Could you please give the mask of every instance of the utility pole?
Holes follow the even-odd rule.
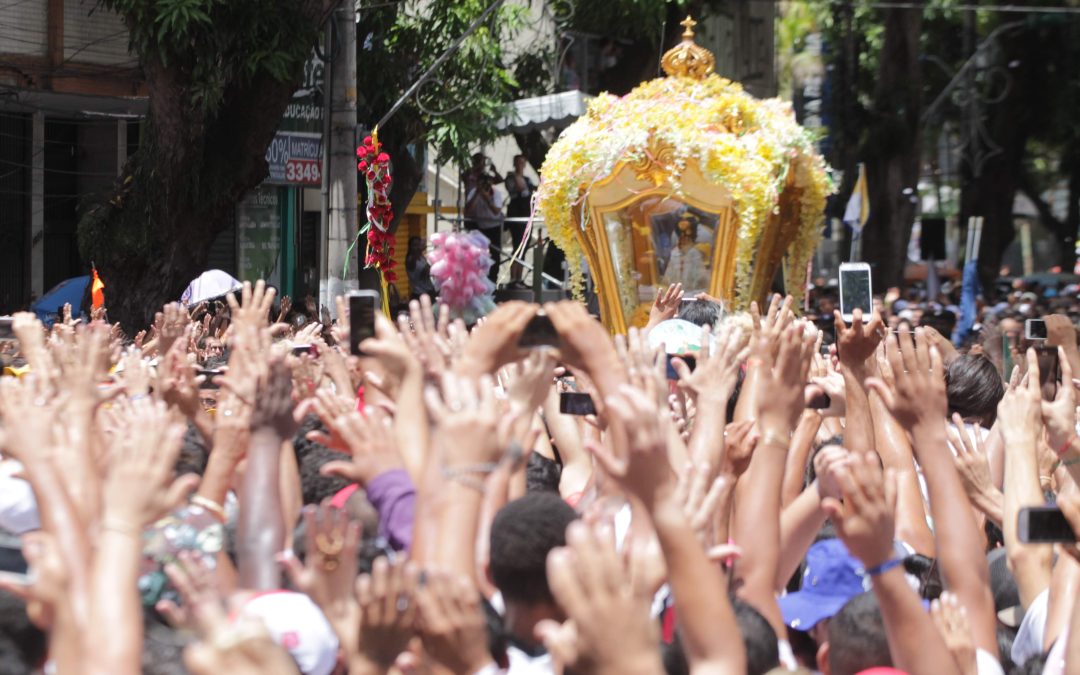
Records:
[[[334,297],[357,287],[357,251],[349,249],[357,239],[358,222],[357,211],[357,183],[355,130],[357,126],[356,23],[354,0],[343,0],[330,19],[328,47],[330,60],[330,93],[327,98],[329,126],[326,153],[326,168],[323,174],[324,231],[325,235],[320,264],[320,303],[334,312]]]

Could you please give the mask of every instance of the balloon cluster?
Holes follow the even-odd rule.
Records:
[[[395,237],[389,230],[393,217],[393,211],[389,196],[392,183],[389,154],[381,150],[376,128],[371,135],[366,137],[356,151],[359,160],[357,168],[365,177],[367,190],[367,204],[366,213],[369,226],[367,233],[368,249],[365,261],[365,266],[378,268],[387,284],[396,281],[394,254]]]
[[[431,236],[431,250],[426,256],[431,265],[430,274],[439,291],[439,301],[449,307],[452,313],[471,323],[495,308],[492,296],[495,286],[487,277],[492,261],[489,251],[489,240],[482,234],[476,231],[464,233],[438,232]]]

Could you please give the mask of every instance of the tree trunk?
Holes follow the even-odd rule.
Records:
[[[919,59],[919,42],[922,23],[922,10],[916,9],[888,9],[885,14],[885,29],[870,125],[863,154],[866,166],[870,203],[870,216],[863,233],[862,251],[864,260],[872,264],[877,289],[902,286],[907,247],[916,206],[920,159],[921,73]]]
[[[978,175],[974,174],[970,162],[965,162],[961,201],[961,223],[966,223],[970,216],[983,216],[984,222],[979,257],[979,273],[984,291],[991,297],[995,294],[994,283],[999,276],[1002,255],[1015,236],[1013,213],[1015,195],[1020,186],[1025,150],[1035,117],[1034,112],[1040,88],[1048,86],[1042,76],[1043,64],[1032,56],[1038,53],[1036,32],[1025,28],[1018,31],[1004,33],[999,37],[1001,53],[999,64],[1008,64],[1011,81],[1009,91],[1001,102],[988,107],[986,129],[988,136],[1002,151],[986,161]]]

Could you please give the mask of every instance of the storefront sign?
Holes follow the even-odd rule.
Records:
[[[321,184],[323,147],[322,141],[324,64],[314,53],[305,65],[303,82],[285,111],[277,132],[266,153],[266,160],[269,165],[269,176],[266,183],[288,185],[317,186]]]

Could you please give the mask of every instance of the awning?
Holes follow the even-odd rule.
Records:
[[[526,133],[534,130],[552,128],[564,128],[585,113],[588,101],[591,97],[579,91],[575,90],[560,93],[517,100],[512,105],[512,111],[498,123],[498,129],[508,133]]]

